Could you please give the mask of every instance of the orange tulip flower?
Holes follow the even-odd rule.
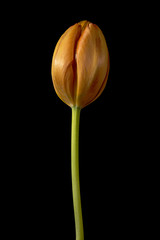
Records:
[[[55,48],[52,61],[52,67],[51,71],[53,83],[56,92],[60,99],[72,108],[72,119],[71,142],[71,158],[72,180],[72,187],[76,234],[76,240],[84,240],[83,224],[80,193],[79,174],[79,128],[80,110],[98,98],[104,89],[107,82],[110,64],[108,48],[103,34],[98,26],[88,21],[82,21],[70,27],[60,38]]]
[[[57,44],[53,55],[52,64],[52,78],[54,87],[57,94],[61,100],[71,107],[76,106],[82,109],[83,108],[98,98],[104,89],[107,82],[109,71],[109,54],[106,42],[104,36],[102,32],[97,25],[93,24],[88,21],[82,21],[72,26],[62,35]]]

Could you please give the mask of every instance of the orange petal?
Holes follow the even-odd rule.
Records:
[[[81,32],[81,27],[77,24],[76,24],[71,27],[62,35],[57,44],[53,55],[52,64],[52,71],[51,69],[53,83],[57,94],[64,102],[70,106],[74,105],[73,104],[74,99],[74,93],[73,95],[74,88],[75,72],[74,72],[75,50],[76,44]]]
[[[109,65],[109,55],[108,50],[105,39],[102,32],[95,24],[89,23],[84,30],[78,42],[76,50],[77,72],[77,92],[76,105],[82,108],[87,105],[91,102],[95,100],[103,85]]]

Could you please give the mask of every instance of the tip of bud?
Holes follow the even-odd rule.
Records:
[[[89,25],[90,22],[86,20],[82,20],[84,21],[81,21],[78,23],[81,27],[82,32],[86,27],[88,25]]]

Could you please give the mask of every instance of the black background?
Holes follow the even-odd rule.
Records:
[[[18,6],[16,12],[12,13],[8,27],[9,40],[8,47],[11,51],[7,54],[9,69],[6,73],[8,77],[8,89],[5,95],[8,102],[7,115],[7,128],[4,141],[8,146],[5,152],[4,182],[6,183],[4,198],[6,205],[4,223],[10,224],[10,233],[22,239],[27,236],[58,239],[75,239],[72,199],[70,158],[71,109],[58,98],[53,87],[51,77],[51,64],[53,51],[59,38],[68,27],[82,20],[88,20],[98,25],[104,33],[110,53],[110,71],[107,85],[101,96],[93,103],[81,111],[80,128],[80,179],[85,239],[113,239],[120,236],[126,239],[136,236],[139,230],[146,230],[143,224],[145,202],[143,196],[146,187],[142,174],[144,166],[140,150],[141,146],[142,124],[139,115],[141,111],[141,104],[139,107],[138,77],[135,72],[135,60],[137,56],[137,48],[136,44],[138,37],[135,14],[138,15],[138,7],[128,6],[126,11],[126,5],[120,4],[115,5],[108,2],[104,4],[72,3],[46,4],[42,3]]]

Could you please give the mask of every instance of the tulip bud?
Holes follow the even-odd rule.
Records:
[[[64,102],[71,107],[77,107],[82,108],[89,104],[99,97],[104,89],[107,82],[109,71],[109,54],[106,42],[104,36],[102,32],[97,25],[91,23],[87,21],[82,21],[72,26],[62,35],[57,44],[54,51],[52,62],[52,71],[51,69],[53,84],[56,92],[60,99]]]

